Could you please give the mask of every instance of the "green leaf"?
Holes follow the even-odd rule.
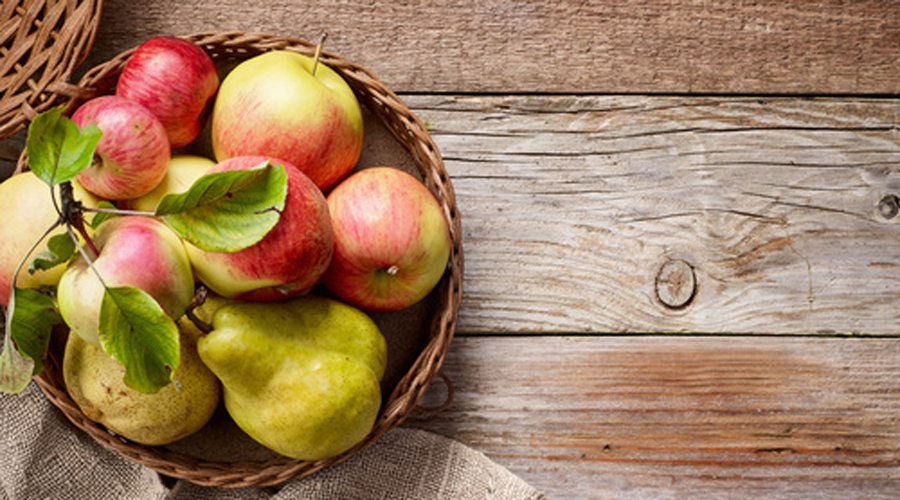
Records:
[[[33,360],[23,355],[14,347],[11,340],[7,334],[4,338],[3,348],[0,352],[0,392],[11,394],[18,394],[24,391],[31,379],[35,364]]]
[[[180,340],[179,331],[175,323],[149,294],[136,287],[107,287],[101,306],[99,329],[100,342],[105,351],[125,367],[126,371],[124,381],[127,386],[143,393],[154,393],[171,382],[173,373],[180,363]]]
[[[90,226],[95,229],[98,227],[104,222],[113,218],[117,217],[118,215],[114,213],[104,212],[98,212],[93,217],[90,222]],[[114,210],[118,208],[110,202],[106,201],[101,201],[97,208],[104,209]]]
[[[95,150],[103,133],[93,124],[80,129],[73,121],[62,115],[63,107],[56,107],[37,115],[29,126],[26,142],[26,149],[29,167],[39,178],[50,186],[70,180],[91,164]]]
[[[14,340],[20,352],[35,361],[35,367],[34,374],[39,373],[43,366],[40,360],[46,352],[53,327],[62,322],[52,298],[35,290],[15,288],[14,292],[15,308],[10,322],[11,326],[11,336]]]
[[[9,302],[9,315],[5,324],[3,349],[0,353],[0,391],[7,393],[20,393],[26,388],[32,376],[43,369],[42,358],[47,350],[53,326],[60,323],[61,319],[56,310],[52,299],[36,291],[14,287]]]
[[[287,194],[287,175],[282,165],[272,165],[267,161],[251,169],[245,170],[217,172],[205,175],[196,181],[186,193],[165,196],[157,207],[156,215],[161,216],[168,226],[183,238],[203,250],[215,252],[235,252],[257,243],[276,225],[284,208]]]
[[[69,234],[65,233],[53,236],[49,239],[47,244],[47,248],[39,253],[30,263],[27,271],[32,274],[39,270],[48,270],[58,265],[66,263],[74,254],[76,250],[76,245]]]

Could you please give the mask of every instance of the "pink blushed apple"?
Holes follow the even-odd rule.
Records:
[[[236,252],[212,252],[204,251],[188,243],[186,248],[198,279],[216,293],[224,297],[260,301],[278,300],[305,292],[316,284],[329,265],[333,250],[333,233],[325,197],[314,183],[292,164],[276,158],[256,156],[234,158],[217,164],[208,173],[230,170],[250,169],[268,160],[284,167],[287,177],[288,190],[285,205],[278,223],[265,237],[256,244]]]
[[[224,78],[214,105],[211,121],[211,137],[215,157],[219,161],[238,156],[253,155],[268,155],[288,161],[306,174],[324,193],[353,169],[361,154],[363,141],[363,122],[361,109],[353,91],[340,75],[325,64],[315,64],[312,58],[289,51],[272,51],[243,61]]]
[[[19,264],[26,257],[26,253],[59,218],[47,185],[32,172],[28,171],[11,177],[0,183],[0,246],[0,305],[8,305],[13,276]],[[32,274],[27,271],[27,261],[16,281],[18,288],[34,288],[57,285],[64,270],[65,266],[57,266],[47,270],[39,270]],[[90,208],[97,208],[101,200],[84,190],[77,181],[73,182],[75,200]],[[32,259],[47,248],[47,240],[66,231],[60,226],[52,232],[27,258]]]
[[[153,190],[162,180],[165,175],[170,157],[170,146],[162,123],[143,105],[115,96],[102,96],[87,101],[72,114],[72,119],[80,128],[93,123],[104,133],[95,151],[94,160],[88,168],[80,172],[76,178],[88,190],[99,197],[110,200],[136,198]]]
[[[91,238],[99,253],[93,261],[95,269],[99,272],[107,286],[132,286],[145,291],[157,301],[165,313],[174,319],[182,316],[193,299],[195,283],[189,261],[182,242],[176,234],[162,223],[152,218],[139,216],[123,216],[104,222]],[[102,283],[83,256],[79,256],[67,267],[60,280],[57,294],[60,313],[71,330],[90,343],[99,345],[98,329],[100,310],[105,289]]]
[[[218,73],[211,57],[201,48],[188,40],[167,36],[160,36],[148,40],[139,46],[127,61],[119,77],[115,91],[116,95],[144,105],[158,117],[166,130],[168,139],[173,149],[188,145],[197,138],[204,124],[207,106],[215,96],[219,83]]]
[[[450,236],[448,223],[436,199],[424,185],[408,173],[390,167],[379,167],[359,171],[341,182],[328,196],[327,201],[334,228],[335,248],[331,265],[322,280],[330,292],[347,303],[369,311],[393,311],[408,307],[420,301],[433,289],[445,272],[450,252]]]

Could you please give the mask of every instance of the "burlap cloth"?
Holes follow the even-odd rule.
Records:
[[[275,488],[216,489],[197,486],[184,481],[165,481],[154,471],[133,463],[102,447],[69,423],[61,413],[47,401],[33,382],[24,393],[19,395],[0,394],[0,500],[41,499],[310,499],[405,499],[416,500],[439,499],[543,499],[543,495],[508,470],[493,462],[481,453],[453,440],[429,432],[401,427],[392,430],[370,447],[343,463]]]

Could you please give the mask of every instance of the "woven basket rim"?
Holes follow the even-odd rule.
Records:
[[[383,401],[381,412],[368,436],[351,449],[337,456],[317,461],[301,461],[282,457],[264,461],[218,462],[201,460],[171,450],[138,444],[119,437],[87,418],[66,392],[61,372],[61,355],[51,349],[45,370],[34,378],[44,394],[75,426],[88,434],[101,445],[136,463],[146,466],[162,474],[201,485],[228,488],[274,486],[289,480],[307,476],[351,457],[370,445],[388,431],[401,424],[418,405],[426,389],[441,367],[447,350],[454,337],[462,293],[463,260],[460,217],[452,185],[437,148],[422,122],[409,109],[398,96],[367,69],[325,49],[320,60],[340,73],[355,91],[361,102],[373,112],[410,155],[424,183],[437,199],[450,226],[451,240],[451,255],[445,275],[435,289],[437,308],[434,312],[425,345],[409,369]],[[216,60],[243,59],[255,54],[278,49],[313,55],[316,45],[304,40],[274,35],[231,31],[227,32],[206,32],[182,37],[202,47]],[[77,84],[68,88],[63,103],[69,113],[87,99],[108,92],[135,47],[124,51],[87,71]],[[27,160],[23,152],[17,171],[27,170]]]
[[[55,2],[40,0],[29,2],[5,2],[0,9],[0,43],[4,51],[4,57],[0,61],[0,140],[6,139],[20,130],[39,113],[60,103],[71,86],[69,82],[74,72],[87,56],[93,45],[99,26],[104,0],[71,0]]]

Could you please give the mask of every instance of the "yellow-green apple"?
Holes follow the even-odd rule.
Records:
[[[72,116],[72,120],[80,127],[94,123],[103,133],[95,152],[93,163],[76,177],[84,187],[99,197],[111,200],[135,198],[152,191],[162,180],[165,175],[170,157],[170,147],[164,127],[157,117],[141,104],[116,96],[101,96],[88,101],[78,108]]]
[[[315,64],[312,58],[289,51],[271,51],[244,61],[223,78],[213,109],[211,121],[211,139],[215,157],[219,161],[238,156],[255,155],[270,155],[290,162],[306,174],[324,193],[353,169],[361,153],[363,141],[363,121],[360,106],[352,90],[339,74],[324,64]]]
[[[287,175],[287,197],[278,222],[263,239],[251,246],[235,252],[211,252],[202,250],[186,242],[185,246],[198,279],[216,293],[224,297],[260,301],[278,300],[305,292],[316,284],[329,265],[333,250],[333,234],[325,197],[315,184],[304,174],[290,163],[279,159],[261,156],[235,157],[218,164],[208,172],[250,169],[266,161],[283,166]]]
[[[167,36],[159,36],[148,40],[139,46],[127,61],[118,79],[115,94],[141,104],[151,110],[163,124],[172,148],[179,148],[187,145],[196,139],[204,125],[207,107],[215,95],[219,84],[218,74],[214,63],[209,55],[197,45],[184,39]]]
[[[16,269],[26,256],[27,252],[60,217],[52,200],[49,186],[31,172],[27,171],[11,177],[0,183],[0,243],[0,303],[4,306],[8,305],[12,284],[12,279]],[[65,268],[61,265],[47,270],[37,270],[33,274],[27,273],[27,263],[16,279],[17,286],[21,288],[38,288],[44,286],[56,286]],[[100,202],[98,198],[86,191],[77,181],[72,181],[75,200],[90,208],[97,208]],[[53,231],[35,250],[28,258],[32,259],[47,248],[47,241],[50,237],[63,233],[64,229],[60,227]]]
[[[440,280],[446,268],[450,252],[450,236],[448,223],[436,199],[421,182],[406,172],[388,167],[378,167],[359,171],[341,182],[328,196],[327,201],[334,228],[335,247],[332,262],[323,279],[325,286],[337,297],[352,305],[371,311],[388,311],[406,308],[423,299]]]
[[[152,191],[136,199],[123,200],[117,204],[120,208],[150,212],[154,212],[162,198],[169,194],[180,194],[186,192],[195,181],[201,177],[216,164],[213,160],[199,156],[186,154],[172,156],[165,176],[158,186]]]
[[[165,313],[174,319],[181,318],[194,297],[194,280],[188,258],[181,240],[172,230],[154,218],[139,216],[123,216],[108,220],[99,226],[91,238],[99,253],[93,260],[94,267],[103,279],[102,283],[81,254],[70,263],[61,278],[57,288],[58,305],[62,317],[71,330],[90,343],[99,345],[98,331],[100,311],[105,289],[103,283],[109,287],[130,286],[138,288],[146,292],[157,301]]]

